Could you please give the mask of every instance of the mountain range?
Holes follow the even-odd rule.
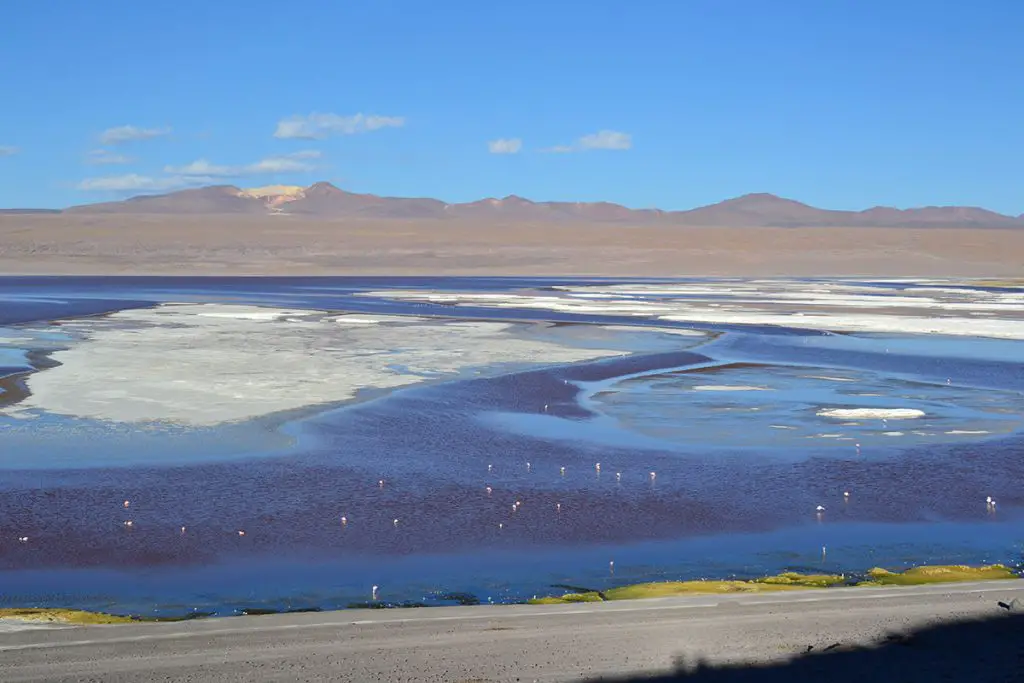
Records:
[[[1024,216],[1010,216],[975,207],[938,206],[904,209],[876,207],[860,211],[844,211],[821,209],[793,200],[765,193],[749,194],[710,205],[684,211],[666,211],[655,209],[633,209],[609,202],[536,202],[516,196],[484,199],[467,203],[449,204],[436,199],[388,197],[348,192],[325,181],[307,187],[285,186],[245,189],[229,185],[217,185],[162,194],[139,196],[120,201],[73,206],[61,212],[71,214],[170,214],[174,215],[273,214],[329,219],[366,218],[409,219],[460,219],[515,222],[564,221],[702,226],[799,227],[859,226],[870,227],[979,227],[1024,228]]]

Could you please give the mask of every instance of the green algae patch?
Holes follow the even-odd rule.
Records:
[[[600,602],[604,600],[599,592],[593,591],[579,593],[570,593],[560,596],[554,596],[530,599],[527,604],[567,604],[587,602]]]
[[[954,582],[1015,579],[1020,577],[1010,569],[1002,564],[977,567],[961,565],[940,565],[915,567],[899,572],[894,572],[881,568],[872,568],[867,573],[867,579],[857,585],[900,585],[904,586]]]
[[[15,619],[22,621],[84,625],[111,624],[131,623],[137,621],[130,617],[78,610],[53,608],[0,608],[0,618]]]

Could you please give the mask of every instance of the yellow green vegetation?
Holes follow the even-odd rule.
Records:
[[[1006,279],[993,279],[973,280],[968,283],[973,286],[996,288],[1017,288],[1024,287],[1024,278],[1008,278]]]
[[[987,580],[1013,579],[1019,577],[1005,565],[996,565],[973,567],[961,565],[939,566],[922,566],[911,568],[901,572],[893,572],[880,568],[873,568],[867,572],[868,579],[857,585],[918,585],[936,583]]]
[[[52,608],[0,608],[0,618],[16,619],[23,621],[72,624],[110,624],[127,623],[135,621],[133,618],[102,613],[68,609]]]
[[[823,588],[843,585],[846,581],[846,577],[842,575],[820,574],[801,574],[793,572],[786,572],[781,574],[757,579],[753,582],[767,584],[797,586],[812,588]]]
[[[599,602],[603,600],[598,592],[585,592],[581,593],[570,593],[557,597],[549,597],[535,598],[528,601],[529,604],[561,604],[585,602]]]
[[[805,575],[792,572],[754,580],[700,580],[673,582],[659,582],[639,584],[613,588],[603,592],[604,600],[619,600],[701,594],[743,593],[778,592],[811,588],[821,588],[842,584],[845,579],[839,575]],[[571,593],[557,597],[548,597],[531,600],[529,604],[559,604],[581,602],[594,602],[602,600],[602,593],[595,592]]]
[[[803,574],[788,572],[779,575],[750,580],[704,580],[657,582],[631,585],[610,589],[603,592],[576,592],[557,597],[547,597],[531,600],[529,604],[563,604],[567,603],[650,598],[690,595],[779,592],[823,588],[840,587],[850,585],[846,576],[826,574]],[[857,586],[913,585],[950,582],[1013,579],[1020,577],[1005,565],[976,566],[916,566],[901,572],[893,572],[880,568],[869,569],[866,580],[858,582]]]

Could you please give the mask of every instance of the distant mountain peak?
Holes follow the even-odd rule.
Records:
[[[440,219],[486,221],[581,221],[627,225],[655,223],[665,225],[723,227],[824,227],[828,226],[923,227],[991,227],[1024,228],[1024,216],[1007,216],[977,207],[935,206],[901,209],[878,206],[861,211],[838,211],[821,209],[767,192],[749,193],[717,203],[685,211],[668,211],[657,209],[634,209],[606,201],[535,201],[513,194],[500,198],[492,197],[466,203],[448,204],[436,199],[389,197],[348,192],[325,180],[308,186],[276,185],[244,189],[229,185],[208,186],[163,194],[134,197],[127,200],[71,207],[65,211],[73,213],[177,214],[284,214],[337,219]]]

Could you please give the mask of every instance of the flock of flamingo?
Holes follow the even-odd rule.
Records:
[[[990,514],[995,512],[995,499],[988,495],[985,499],[985,508]],[[819,505],[814,509],[816,518],[820,522],[825,511],[825,506]],[[522,505],[522,501],[516,500],[512,505],[512,513],[518,512]],[[489,484],[484,487],[484,491],[488,497],[494,493],[494,487]],[[850,500],[850,490],[843,490],[843,502],[847,504]],[[649,480],[653,483],[657,477],[657,472],[651,471],[646,474]],[[29,543],[29,536],[17,536],[18,543]],[[134,527],[134,522],[130,519],[125,519],[123,525],[127,528]],[[620,483],[623,479],[623,472],[615,472],[615,481]],[[341,526],[347,526],[349,521],[347,515],[341,515]],[[600,477],[601,471],[601,463],[594,463],[594,470]],[[555,513],[561,513],[563,504],[555,502]],[[126,500],[121,506],[127,511],[131,506],[131,501]],[[494,474],[494,465],[487,464],[487,474]],[[401,521],[396,516],[392,521],[392,525],[397,527]],[[384,488],[384,479],[377,479],[378,488]],[[245,529],[238,529],[238,536],[243,537],[247,534]],[[532,471],[532,463],[526,462],[526,472]],[[559,467],[559,475],[565,477],[565,467]],[[498,522],[498,529],[505,529],[505,522]],[[181,525],[179,532],[184,535],[186,527]],[[614,561],[609,563],[610,570],[614,572]],[[856,443],[857,453],[860,454],[860,444]],[[822,558],[825,550],[822,546]],[[377,587],[375,586],[375,596]]]

